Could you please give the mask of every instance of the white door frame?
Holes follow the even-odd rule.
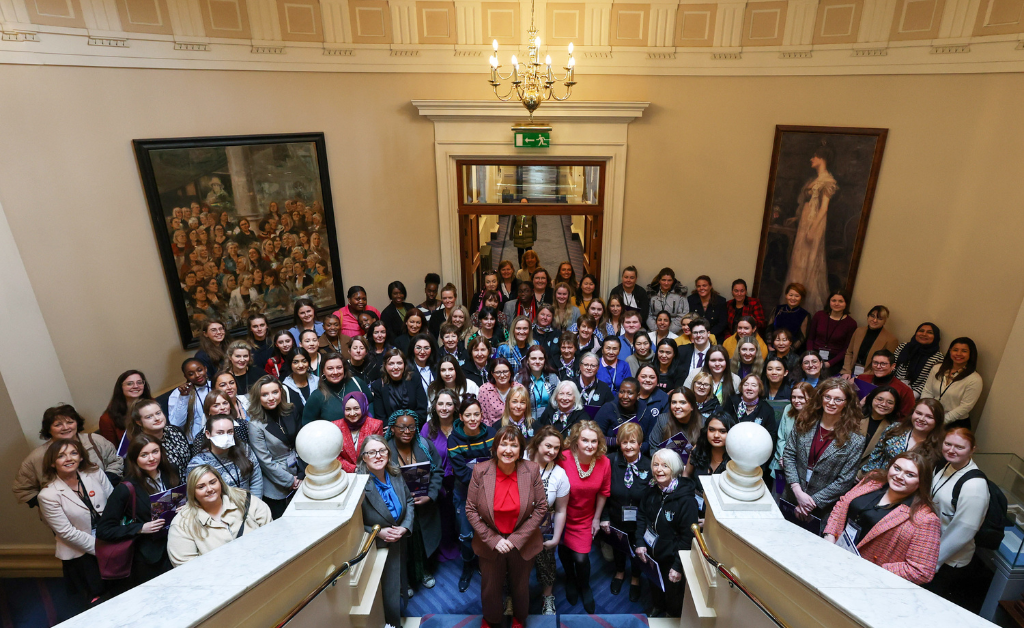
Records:
[[[420,114],[434,121],[434,140],[440,234],[442,283],[461,285],[461,266],[459,262],[458,199],[456,159],[519,158],[534,160],[575,158],[606,161],[601,277],[606,284],[613,285],[618,277],[621,249],[628,124],[642,115],[650,102],[545,102],[535,115],[537,120],[552,123],[551,148],[516,148],[513,144],[512,123],[528,120],[528,114],[520,103],[493,101],[461,101],[413,100]]]

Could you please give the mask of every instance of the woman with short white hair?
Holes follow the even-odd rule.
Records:
[[[681,616],[684,582],[683,570],[679,552],[690,548],[693,535],[690,526],[698,522],[699,513],[695,495],[695,485],[692,479],[683,476],[684,464],[678,453],[669,449],[661,449],[654,454],[651,461],[651,472],[654,482],[645,495],[638,510],[635,541],[637,557],[644,561],[652,559],[657,562],[664,585],[664,592],[656,581],[651,583],[652,607],[648,615],[654,617],[667,615],[675,617]]]
[[[548,406],[537,421],[535,426],[537,430],[546,425],[551,425],[558,429],[563,438],[567,438],[573,425],[580,421],[590,419],[589,415],[583,408],[582,397],[577,386],[573,381],[566,380],[561,382],[553,389]]]

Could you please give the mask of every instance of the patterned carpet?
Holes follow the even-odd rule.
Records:
[[[458,581],[461,574],[461,561],[454,560],[439,564],[435,574],[436,586],[432,589],[420,588],[408,603],[405,615],[410,617],[425,616],[431,614],[462,615],[477,615],[482,612],[480,600],[480,573],[474,574],[470,587],[464,594],[458,591]],[[639,603],[629,602],[628,565],[625,585],[618,596],[612,596],[609,589],[614,572],[614,566],[603,559],[597,547],[590,554],[592,569],[591,579],[597,614],[636,615],[643,614],[649,603],[648,582],[641,577],[642,596]],[[561,614],[586,614],[581,603],[572,606],[565,600],[564,576],[559,563],[554,592],[557,610]],[[541,589],[534,572],[531,576],[531,596],[530,615],[540,615],[542,608]]]
[[[647,628],[649,624],[646,617],[642,615],[611,615],[595,616],[577,615],[555,616],[539,616],[533,615],[528,617],[524,628]],[[478,615],[429,615],[422,618],[419,628],[477,628],[481,623],[482,617]]]

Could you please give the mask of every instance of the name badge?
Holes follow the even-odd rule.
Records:
[[[817,352],[822,360],[828,360],[830,355],[830,351],[823,349],[822,349]]]
[[[291,468],[297,468],[298,462],[297,453],[293,451],[288,454],[287,461],[287,466]]]
[[[808,468],[806,471],[805,477],[805,481],[809,483],[813,474],[813,468]]]
[[[659,537],[651,528],[647,528],[647,530],[645,531],[643,539],[649,548],[653,549],[655,546]]]
[[[637,516],[638,508],[636,507],[627,506],[622,508],[622,514],[623,522],[637,522]]]
[[[856,522],[848,520],[847,525],[846,523],[845,531],[848,536],[851,543],[856,544],[857,537],[860,532],[861,528]]]
[[[703,513],[705,508],[705,502],[704,498],[700,495],[695,495],[697,502],[699,511]]]

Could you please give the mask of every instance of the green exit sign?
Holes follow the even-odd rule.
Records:
[[[517,147],[526,147],[535,148],[539,147],[546,148],[551,146],[550,132],[546,131],[516,131],[514,145]]]

